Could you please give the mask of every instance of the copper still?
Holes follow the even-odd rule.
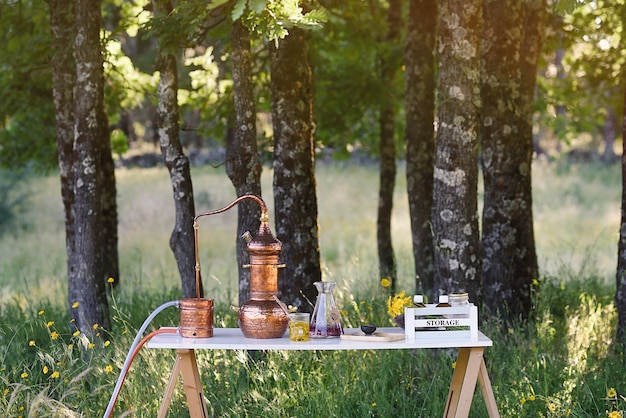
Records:
[[[246,242],[251,264],[243,266],[250,268],[250,299],[239,308],[238,317],[238,323],[245,337],[263,339],[280,338],[284,335],[289,323],[288,312],[278,298],[278,268],[283,267],[279,262],[279,255],[282,249],[282,243],[274,237],[269,227],[269,217],[266,204],[260,197],[253,195],[243,195],[223,208],[197,215],[194,219],[194,224],[196,255],[196,288],[200,290],[200,268],[198,248],[198,225],[197,221],[199,217],[221,213],[231,208],[242,201],[248,199],[256,201],[261,208],[260,225],[256,235],[252,236],[250,232],[244,233],[242,237]]]

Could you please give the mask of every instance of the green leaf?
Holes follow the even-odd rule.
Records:
[[[576,9],[577,5],[577,0],[558,0],[555,5],[555,11],[560,14],[570,14]]]
[[[247,4],[247,0],[238,0],[235,5],[231,14],[233,21],[235,21],[241,18],[245,10]]]
[[[267,4],[267,0],[249,0],[248,5],[251,11],[252,11],[257,14],[261,14],[264,10]]]
[[[216,8],[221,6],[229,2],[229,0],[213,0],[207,7],[210,9]]]

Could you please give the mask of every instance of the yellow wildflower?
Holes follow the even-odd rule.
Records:
[[[391,281],[387,278],[385,277],[381,279],[381,286],[385,288],[389,288],[391,284]]]
[[[109,283],[114,283],[115,279],[113,277],[109,277],[107,281]]]
[[[43,373],[46,374],[47,374],[49,370],[47,366],[44,366],[43,369]]]
[[[73,348],[73,344],[69,343],[71,344],[68,344],[67,348],[69,349],[67,350],[72,350]]]
[[[104,343],[104,346],[107,347],[110,345],[110,341],[108,340],[107,339]]]
[[[76,331],[72,334],[73,337],[77,337],[82,333],[78,330]]]
[[[44,310],[40,310],[38,313],[39,316],[41,316],[46,312]]]
[[[548,407],[549,411],[554,412],[556,411],[556,405],[552,402],[548,404]]]
[[[608,418],[622,418],[622,415],[620,411],[616,411],[608,412],[607,410]]]
[[[525,397],[521,397],[520,402],[523,406],[524,405],[526,401],[526,398]]]
[[[376,402],[372,402],[371,406],[374,407],[376,407],[377,403],[376,405]]]
[[[113,371],[113,367],[111,365],[107,365],[105,368],[105,372],[107,373],[111,373]]]
[[[29,376],[27,372],[24,372],[21,374],[21,378],[25,379]]]
[[[93,349],[95,346],[95,344],[93,343],[89,343],[87,347],[89,349]]]
[[[96,323],[97,324],[93,324],[93,330],[97,330],[99,327],[100,326]]]
[[[48,321],[46,325],[48,328],[52,327],[54,325],[54,321]]]
[[[55,379],[59,378],[60,375],[58,371],[54,371],[51,375],[50,377],[51,379]]]
[[[617,396],[617,394],[615,388],[611,387],[607,392],[607,397],[610,398],[616,398]]]
[[[389,296],[387,303],[387,310],[389,314],[393,317],[397,316],[404,313],[404,307],[412,307],[412,296],[406,296],[404,290],[394,296]]]
[[[529,400],[531,401],[535,401],[535,399],[536,399],[534,394],[532,394],[529,396]]]
[[[54,331],[51,334],[51,338],[52,340],[56,340],[59,336],[58,332]]]
[[[76,309],[79,305],[79,302],[77,301],[72,304],[72,308]]]
[[[34,340],[30,340],[29,342],[29,346],[33,347],[34,345],[35,347],[36,343]]]

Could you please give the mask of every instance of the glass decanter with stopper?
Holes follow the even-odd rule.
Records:
[[[311,338],[338,338],[343,332],[340,313],[335,302],[333,294],[333,290],[336,285],[336,282],[329,282],[319,281],[314,283],[318,291],[318,295],[314,309],[311,316],[309,334]]]

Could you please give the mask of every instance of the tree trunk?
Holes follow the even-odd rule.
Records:
[[[524,44],[524,4],[515,0],[493,0],[485,2],[483,31],[482,110],[482,164],[485,190],[484,197],[482,249],[483,253],[483,290],[486,304],[492,314],[498,312],[508,318],[520,315],[527,316],[531,305],[530,293],[533,281],[537,276],[537,261],[535,253],[532,214],[531,169],[532,163],[532,137],[526,129],[531,116],[524,113],[533,109],[522,105],[533,100],[521,97],[524,93],[534,97],[534,90],[522,92],[521,67],[520,61]]]
[[[431,221],[433,186],[433,171],[435,150],[434,131],[435,93],[435,67],[434,52],[436,35],[437,3],[431,0],[411,0],[405,56],[406,148],[406,169],[407,187],[415,269],[415,279],[416,293],[434,295],[433,239],[431,231]]]
[[[101,198],[101,212],[102,216],[101,223],[102,245],[101,249],[103,256],[103,277],[107,278],[114,278],[112,286],[118,286],[120,282],[119,260],[118,253],[118,226],[117,199],[115,171],[115,165],[113,160],[110,137],[110,133],[108,127],[108,117],[103,108],[100,115],[102,132],[101,137],[102,150],[101,155],[101,183],[102,187]]]
[[[74,28],[74,11],[71,3],[61,0],[49,0],[50,20],[50,26],[53,37],[53,45],[54,55],[51,61],[53,81],[53,98],[55,107],[56,129],[56,137],[62,201],[64,208],[66,244],[66,263],[68,278],[68,283],[79,283],[74,266],[76,259],[74,255],[75,240],[74,219],[73,215],[74,197],[73,147],[74,143],[74,87],[76,83],[76,68],[73,56]],[[75,301],[70,299],[69,302],[70,310]]]
[[[562,142],[566,141],[567,127],[567,118],[568,120],[566,104],[556,104],[554,110],[556,118],[554,131],[556,144],[556,151],[560,153],[562,148]],[[557,74],[556,76],[558,80],[564,80],[567,75],[566,70],[563,64],[566,52],[565,48],[559,48],[556,50],[553,64],[557,70]],[[560,41],[558,37],[556,41]],[[563,37],[563,34],[559,35]]]
[[[92,333],[96,324],[108,328],[110,323],[103,268],[101,224],[101,199],[102,187],[100,179],[102,144],[102,135],[103,91],[104,86],[103,67],[100,39],[101,17],[100,0],[80,0],[75,3],[76,36],[75,41],[76,79],[74,142],[75,162],[73,166],[75,184],[74,189],[75,201],[74,205],[75,239],[73,253],[73,266],[76,274],[69,277],[68,301],[71,306],[78,301],[78,306],[70,311],[78,329],[85,333]]]
[[[479,55],[480,29],[482,22],[481,0],[462,2],[454,0],[442,0],[440,4],[439,33],[438,123],[434,172],[432,221],[433,225],[434,242],[435,289],[436,295],[450,292],[467,291],[472,301],[480,303],[481,267],[480,246],[477,211],[478,151],[480,66]]]
[[[602,161],[608,163],[612,163],[617,159],[614,149],[615,142],[617,135],[618,122],[616,113],[610,105],[607,105],[607,116],[605,120],[603,128],[604,150],[601,157]]]
[[[393,52],[393,45],[398,42],[401,19],[401,6],[399,0],[391,0],[389,4],[387,19],[388,30],[385,42],[382,46],[383,52],[380,57],[381,64],[381,84],[386,88],[381,102],[379,119],[380,131],[380,177],[377,222],[377,244],[379,263],[379,277],[389,279],[391,283],[391,290],[395,292],[397,275],[397,266],[392,243],[391,226],[396,170],[395,128],[396,108],[393,86],[396,72],[398,68],[398,60]]]
[[[626,141],[623,141],[621,162],[622,166],[622,191],[621,214],[620,230],[618,246],[618,256],[616,280],[616,292],[615,301],[618,314],[618,331],[617,329],[618,340],[626,345]],[[622,127],[622,137],[626,139],[626,87],[624,93],[624,111]]]
[[[202,296],[202,288],[196,290],[195,275],[195,247],[193,226],[195,214],[195,210],[189,160],[184,154],[180,140],[180,131],[179,127],[180,117],[177,99],[178,87],[178,76],[175,57],[170,53],[166,52],[164,46],[160,44],[156,66],[160,73],[160,78],[157,90],[158,102],[157,108],[158,122],[157,126],[160,145],[165,164],[168,169],[172,186],[176,217],[174,228],[170,237],[170,247],[173,251],[181,279],[181,284],[184,297],[189,298]],[[172,7],[170,0],[154,0],[154,13],[171,13]]]
[[[287,266],[279,271],[279,288],[283,302],[308,309],[300,293],[313,302],[317,294],[313,282],[321,280],[318,216],[316,191],[314,150],[313,91],[312,71],[308,54],[308,43],[304,30],[292,28],[289,35],[281,41],[278,47],[270,46],[272,119],[274,134],[274,177],[273,181],[275,214],[277,237],[283,244],[281,259]]]
[[[261,195],[261,177],[262,167],[258,156],[256,130],[256,109],[253,89],[251,63],[250,38],[248,29],[238,20],[233,23],[231,31],[232,35],[232,62],[234,103],[235,111],[235,126],[229,137],[226,150],[226,171],[235,188],[237,196],[248,194]],[[250,270],[242,267],[247,264],[248,256],[245,243],[240,237],[246,231],[254,232],[258,229],[259,223],[260,209],[255,202],[244,201],[238,205],[238,225],[236,247],[239,276],[239,305],[249,300],[250,280]]]
[[[520,51],[524,51],[521,61],[521,79],[520,108],[522,112],[522,135],[526,147],[526,152],[531,154],[527,163],[532,167],[532,155],[534,148],[533,120],[538,63],[542,50],[546,29],[546,21],[547,9],[546,0],[536,0],[531,2],[526,2],[524,26],[524,42]],[[529,251],[526,259],[529,264],[528,269],[530,275],[534,278],[539,277],[539,270],[536,252],[534,233],[534,220],[532,208],[532,182],[530,172],[525,185],[528,204],[526,215],[522,221],[526,224],[522,226],[523,233],[521,239]],[[531,309],[530,304],[525,307]],[[525,301],[528,303],[533,301]]]

